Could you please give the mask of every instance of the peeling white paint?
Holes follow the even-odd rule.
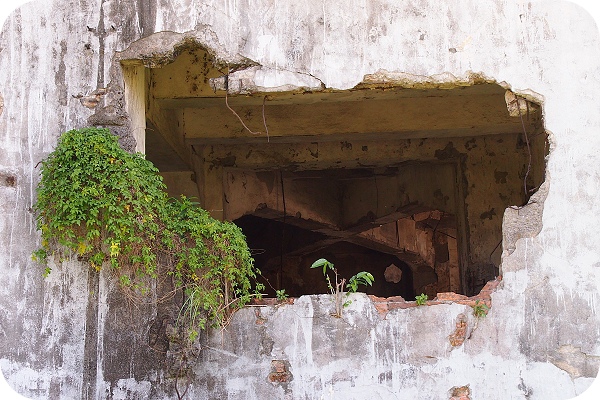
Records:
[[[131,394],[134,393],[138,396],[146,396],[146,398],[150,396],[151,386],[150,382],[147,381],[143,382],[139,382],[132,378],[128,378],[126,379],[120,379],[117,383],[115,387],[112,392],[112,399],[117,400],[127,400],[131,398]]]
[[[265,381],[267,376],[249,378],[242,375],[265,373],[271,360],[287,355],[294,378],[288,385],[297,398],[443,398],[451,387],[469,384],[474,398],[522,397],[531,389],[531,399],[565,398],[583,392],[592,378],[571,379],[567,373],[542,360],[548,350],[548,336],[559,330],[561,340],[578,341],[600,355],[598,301],[600,232],[597,227],[600,192],[598,158],[600,121],[597,104],[600,51],[598,29],[584,11],[565,2],[467,1],[459,5],[445,1],[404,2],[351,0],[339,4],[319,0],[290,4],[238,1],[232,2],[176,0],[156,6],[156,19],[148,29],[186,33],[202,26],[208,28],[200,34],[225,56],[245,56],[264,66],[255,70],[252,78],[258,89],[277,88],[320,87],[320,80],[329,88],[349,89],[363,80],[365,75],[385,70],[387,75],[444,82],[461,80],[471,70],[508,84],[518,93],[538,93],[543,96],[545,124],[556,142],[548,164],[549,193],[544,206],[542,231],[536,238],[520,239],[513,254],[503,257],[504,282],[493,298],[493,310],[462,347],[450,350],[447,339],[463,306],[442,306],[392,311],[383,319],[358,297],[347,310],[347,329],[363,341],[332,359],[331,349],[319,341],[343,336],[343,329],[332,325],[325,309],[331,305],[326,297],[303,298],[274,312],[266,329],[274,343],[271,356],[257,359],[222,348],[219,353],[235,360],[229,398],[260,398],[260,389],[281,395],[285,390]],[[12,387],[38,398],[46,398],[55,379],[64,398],[81,398],[82,308],[87,301],[86,274],[60,271],[75,266],[66,262],[45,282],[38,267],[28,259],[38,240],[28,207],[32,205],[39,171],[34,165],[53,147],[60,130],[84,126],[90,113],[70,96],[94,91],[101,62],[104,82],[110,80],[111,55],[140,37],[124,37],[122,21],[130,21],[139,36],[141,9],[116,17],[108,15],[126,1],[82,2],[35,1],[7,20],[1,38],[0,85],[5,107],[0,117],[1,167],[18,173],[18,188],[0,193],[1,204],[11,204],[1,217],[0,284],[0,333],[16,350],[2,349],[0,364]],[[102,279],[98,314],[95,323],[98,330],[96,398],[147,397],[156,381],[123,376],[115,382],[106,382],[103,340],[109,334],[107,294],[114,289]],[[60,61],[55,52],[60,38],[69,42],[65,56],[67,104],[61,106],[54,76]],[[105,58],[98,61],[98,39],[86,27],[97,29],[101,2],[104,6],[106,26],[119,25],[105,40]],[[62,345],[63,365],[48,354]],[[209,395],[197,385],[190,390],[202,399]],[[66,321],[72,321],[73,333],[65,338]],[[25,343],[19,334],[23,331],[33,343]],[[72,299],[65,307],[60,298]],[[383,341],[390,341],[385,348],[377,347]],[[40,334],[53,331],[41,341]],[[89,54],[82,46],[91,43]]]

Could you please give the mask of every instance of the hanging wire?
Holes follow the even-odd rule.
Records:
[[[238,113],[230,106],[228,102],[229,80],[229,74],[225,74],[225,102],[226,106],[237,118],[245,129],[249,132],[254,135],[258,135],[263,132],[257,131],[252,131],[244,122]],[[264,123],[265,130],[267,137],[267,141],[270,142],[268,127],[266,122],[265,107],[267,96],[265,95],[263,99],[262,109],[263,125]]]
[[[529,194],[527,190],[527,182],[528,176],[530,172],[532,163],[532,157],[529,140],[527,132],[522,115],[518,96],[516,96],[517,107],[522,125],[524,135],[527,147],[529,158],[529,160],[523,183],[524,185],[524,189],[525,197],[527,198]],[[526,99],[525,101],[526,106],[528,107]]]

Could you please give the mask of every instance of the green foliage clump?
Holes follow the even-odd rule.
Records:
[[[252,258],[244,236],[239,227],[232,223],[219,221],[211,217],[208,212],[202,209],[188,199],[183,199],[169,202],[171,217],[167,224],[168,235],[165,239],[166,246],[174,251],[176,261],[172,273],[177,284],[184,289],[186,299],[182,314],[195,325],[199,325],[201,329],[205,328],[207,321],[212,326],[225,326],[231,311],[241,307],[249,302],[251,297],[259,292],[252,293],[252,283],[259,271],[254,267]],[[264,289],[262,285],[256,284],[256,291]]]
[[[111,266],[116,269],[125,264],[150,276],[155,276],[155,240],[160,228],[160,214],[165,211],[161,206],[167,202],[164,186],[156,168],[139,154],[130,154],[120,148],[115,137],[106,130],[90,129],[68,131],[62,135],[56,148],[42,163],[42,177],[37,189],[37,225],[42,234],[42,248],[35,253],[43,260],[56,244],[73,251],[90,262],[93,267],[99,270],[104,261],[109,261]]]
[[[428,300],[428,296],[426,294],[422,293],[420,294],[422,295],[417,295],[415,298],[417,306],[425,305],[427,300]]]
[[[488,305],[483,302],[479,300],[476,300],[475,305],[472,306],[473,310],[473,315],[478,318],[482,318],[486,317],[488,312],[490,308]]]
[[[276,297],[278,301],[286,301],[289,297],[290,296],[286,293],[285,289],[278,289],[280,290],[276,290]]]
[[[43,262],[51,254],[68,252],[88,261],[97,272],[107,264],[123,286],[144,293],[147,289],[146,280],[157,278],[158,257],[171,260],[165,267],[178,289],[183,290],[186,300],[181,314],[188,322],[204,329],[207,323],[213,326],[223,326],[231,312],[249,302],[253,277],[260,272],[255,268],[243,234],[236,225],[211,218],[207,212],[185,197],[178,199],[169,198],[157,169],[141,155],[126,152],[118,144],[117,137],[105,129],[88,128],[66,132],[62,135],[55,150],[42,162],[41,179],[37,189],[37,202],[35,206],[37,225],[42,237],[41,247],[32,257]],[[47,266],[44,274],[51,272]]]

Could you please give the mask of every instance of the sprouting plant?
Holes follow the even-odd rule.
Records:
[[[476,300],[475,305],[472,306],[473,310],[473,315],[478,318],[481,318],[486,317],[490,307],[485,304],[486,303],[479,301],[481,300]]]
[[[199,336],[199,332],[195,329],[191,329],[189,333],[189,338],[190,342],[194,342],[197,338]]]
[[[348,293],[355,293],[357,290],[359,285],[371,286],[374,280],[373,276],[369,272],[361,271],[349,279],[348,283],[346,286]]]
[[[428,296],[426,294],[422,293],[420,293],[422,294],[415,297],[415,298],[417,306],[425,305],[427,300],[428,300]]]
[[[286,301],[289,296],[285,291],[285,289],[278,289],[280,290],[276,290],[276,297],[278,301]]]
[[[477,329],[479,320],[487,316],[487,314],[490,308],[488,305],[483,302],[479,300],[476,300],[475,304],[471,306],[473,309],[473,314],[476,318],[472,329],[470,334],[468,338],[470,338],[473,332]]]
[[[342,314],[342,309],[352,302],[348,300],[343,303],[343,296],[342,296],[344,288],[347,289],[346,296],[357,291],[359,285],[372,286],[374,278],[370,272],[362,271],[356,274],[349,279],[347,285],[345,278],[340,278],[334,264],[323,258],[322,258],[315,261],[311,266],[311,268],[317,268],[322,267],[330,293],[334,296],[335,304],[335,312],[333,316],[340,318]],[[335,277],[333,283],[328,273],[328,269],[334,273]]]

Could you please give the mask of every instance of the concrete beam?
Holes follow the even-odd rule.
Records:
[[[228,99],[229,109],[223,98],[176,99],[158,100],[161,107],[183,107],[182,124],[186,142],[191,144],[202,143],[242,143],[257,138],[248,129],[266,137],[275,142],[298,142],[315,141],[315,136],[321,141],[336,141],[342,138],[354,137],[364,139],[397,139],[433,137],[460,137],[522,132],[521,118],[509,114],[503,94],[446,95],[447,91],[440,90],[444,95],[424,96],[421,92],[412,97],[406,97],[406,92],[397,92],[403,96],[391,96],[382,89],[374,90],[360,90],[344,93],[289,94],[283,97],[267,96],[263,106],[264,97],[237,97]],[[526,123],[532,131],[537,118],[529,118]],[[244,128],[239,119],[249,128]]]

